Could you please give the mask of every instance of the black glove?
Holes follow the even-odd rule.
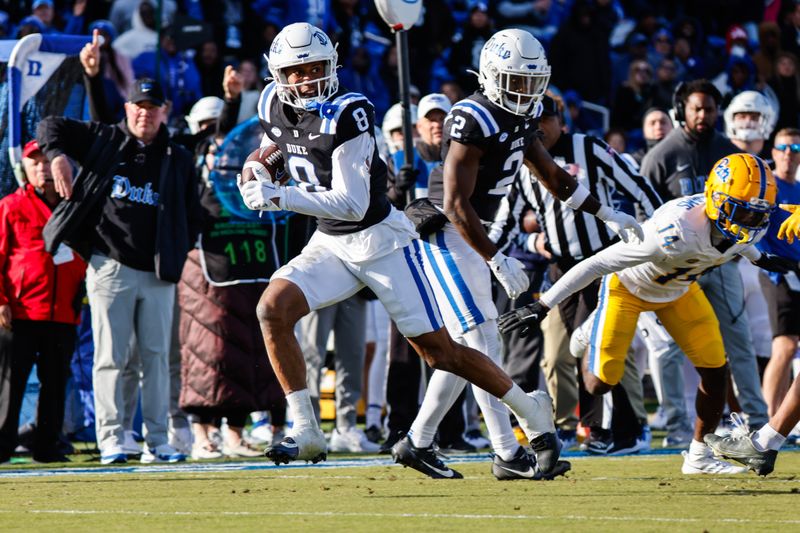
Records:
[[[395,180],[395,186],[398,191],[405,192],[411,189],[416,183],[420,170],[410,165],[403,165],[397,174]]]
[[[766,253],[762,253],[761,257],[757,260],[753,262],[754,265],[769,271],[781,274],[785,274],[790,271],[798,269],[798,263],[774,254]]]
[[[540,323],[547,314],[549,310],[542,304],[538,301],[523,307],[510,311],[500,316],[498,320],[498,325],[500,333],[504,334],[522,327],[519,333],[521,337],[527,336],[530,332],[530,326]]]

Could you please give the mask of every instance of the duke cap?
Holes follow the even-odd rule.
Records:
[[[32,5],[32,10],[34,10],[38,8],[38,7],[47,6],[53,8],[54,4],[52,0],[35,0]]]
[[[426,117],[428,113],[434,110],[441,110],[446,114],[450,112],[451,106],[450,100],[443,94],[439,93],[432,93],[423,97],[418,104],[418,117]]]
[[[22,153],[22,157],[25,158],[31,157],[34,154],[41,151],[39,146],[37,140],[34,139],[25,144]]]
[[[133,83],[129,94],[128,101],[135,104],[147,101],[157,106],[162,106],[165,102],[164,92],[161,86],[157,81],[150,78],[140,78]]]

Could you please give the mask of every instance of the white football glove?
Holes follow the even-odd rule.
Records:
[[[280,204],[283,197],[283,187],[270,181],[262,181],[254,180],[242,183],[241,174],[237,178],[237,184],[245,204],[250,210],[275,211],[281,210]]]
[[[493,274],[503,287],[510,298],[515,299],[528,288],[530,281],[528,276],[524,269],[523,263],[514,258],[506,256],[499,251],[487,262]]]
[[[633,237],[640,241],[644,240],[644,231],[634,217],[606,206],[601,206],[595,216],[604,222],[612,231],[618,235],[623,242],[627,243],[631,241]]]

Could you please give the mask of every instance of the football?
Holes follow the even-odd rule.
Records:
[[[277,145],[270,145],[263,148],[259,147],[248,156],[242,170],[242,181],[246,182],[254,180],[267,181],[267,180],[282,184],[288,181],[289,177],[284,168],[284,159],[282,153]]]

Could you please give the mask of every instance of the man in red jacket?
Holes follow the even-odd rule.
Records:
[[[36,362],[38,377],[41,384],[33,452],[34,460],[40,462],[65,462],[67,458],[57,450],[57,438],[63,424],[66,382],[69,375],[70,358],[74,349],[86,263],[63,244],[53,256],[45,250],[42,230],[61,197],[55,192],[49,161],[34,140],[26,144],[23,151],[23,165],[28,183],[0,201],[0,463],[7,462],[16,447],[20,407],[32,365]]]

